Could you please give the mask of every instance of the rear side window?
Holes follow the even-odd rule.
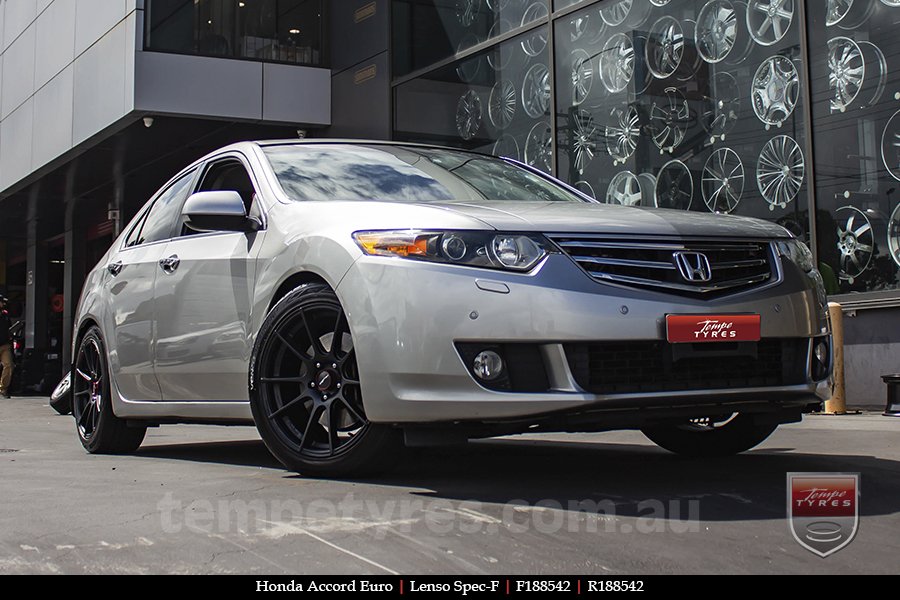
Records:
[[[190,190],[190,185],[193,180],[195,172],[191,172],[180,178],[157,197],[143,221],[139,226],[139,233],[131,240],[133,232],[129,234],[129,238],[126,242],[127,247],[143,244],[147,244],[172,238],[174,228],[180,216],[181,208]]]

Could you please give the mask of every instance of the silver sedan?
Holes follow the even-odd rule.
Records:
[[[389,465],[398,448],[528,432],[640,429],[665,449],[692,455],[734,454],[756,446],[780,424],[795,421],[828,398],[831,388],[831,344],[821,280],[808,249],[781,228],[761,220],[599,204],[566,185],[515,161],[430,146],[330,141],[237,143],[184,168],[146,204],[90,274],[76,312],[72,373],[59,393],[70,393],[80,442],[92,453],[131,452],[141,444],[147,427],[171,423],[255,423],[266,445],[288,468],[310,474],[357,474]]]

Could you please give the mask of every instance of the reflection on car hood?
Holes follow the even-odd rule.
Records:
[[[496,202],[464,203],[430,203],[423,205],[432,208],[439,208],[477,219],[499,230],[518,231],[531,231],[547,233],[594,233],[688,237],[692,236],[785,238],[790,236],[785,229],[770,222],[751,218],[671,210],[636,208],[603,204],[548,202],[521,202],[500,201]]]

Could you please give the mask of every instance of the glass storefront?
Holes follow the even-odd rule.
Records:
[[[322,0],[146,0],[145,50],[155,51],[319,66],[322,62]]]
[[[777,222],[817,248],[819,263],[831,295],[864,292],[862,298],[895,297],[900,284],[900,110],[900,42],[893,41],[900,21],[900,0],[394,0],[394,139],[435,142],[516,158],[555,175],[602,202],[759,217]]]

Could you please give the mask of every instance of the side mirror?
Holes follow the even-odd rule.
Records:
[[[194,193],[185,203],[182,212],[185,224],[193,230],[204,233],[221,231],[244,232],[258,231],[260,224],[256,219],[248,217],[242,196],[237,191],[211,191]]]

